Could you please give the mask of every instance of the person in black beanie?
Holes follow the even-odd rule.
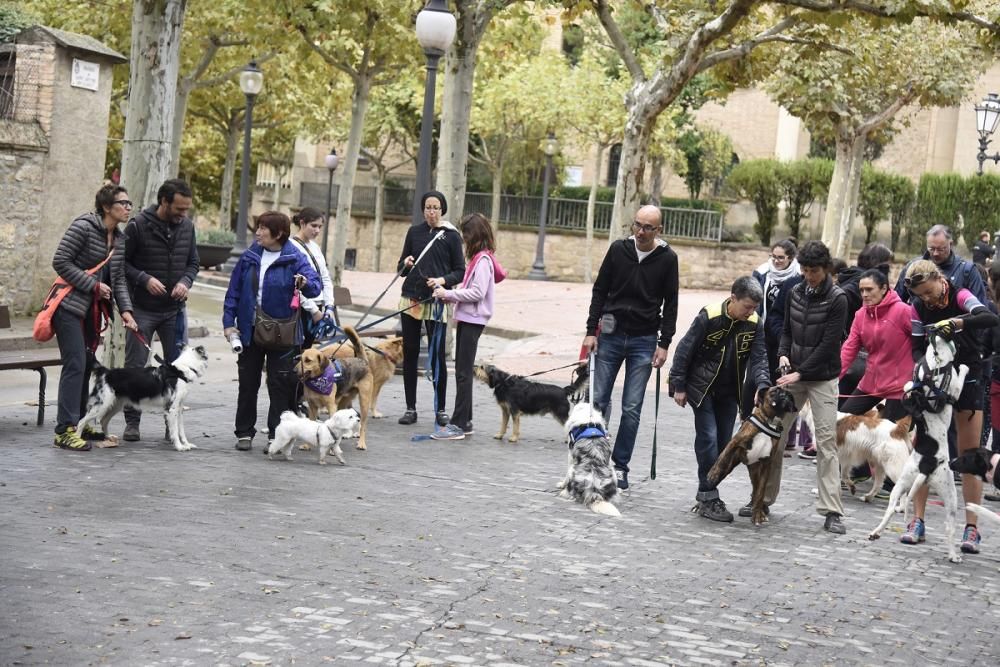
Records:
[[[447,212],[447,203],[443,194],[437,191],[428,191],[421,198],[425,223],[413,225],[407,231],[397,268],[405,278],[401,292],[400,310],[406,309],[400,317],[404,344],[403,374],[406,410],[398,423],[409,426],[417,421],[416,401],[417,369],[420,345],[421,327],[425,330],[428,340],[428,354],[432,364],[432,378],[435,382],[436,422],[439,427],[449,424],[449,418],[444,408],[447,388],[447,370],[445,360],[445,333],[447,314],[443,307],[436,314],[435,302],[427,301],[436,287],[452,288],[463,280],[465,268],[461,235],[451,223],[442,218]]]

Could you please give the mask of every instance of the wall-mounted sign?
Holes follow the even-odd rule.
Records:
[[[99,86],[100,64],[86,61],[74,58],[72,66],[71,86],[96,91],[98,90]]]

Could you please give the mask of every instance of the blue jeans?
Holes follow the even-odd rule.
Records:
[[[633,336],[618,333],[610,334],[601,333],[598,342],[594,375],[594,404],[604,415],[606,422],[610,416],[610,401],[613,385],[623,362],[625,363],[625,378],[622,400],[622,414],[612,455],[613,464],[616,468],[626,471],[633,451],[646,389],[652,369],[652,362],[657,343],[657,335]]]
[[[739,406],[736,396],[722,398],[718,398],[710,394],[706,395],[699,407],[691,406],[693,411],[696,431],[694,445],[698,468],[699,492],[712,490],[716,487],[707,479],[707,475],[716,461],[720,453],[731,439]]]

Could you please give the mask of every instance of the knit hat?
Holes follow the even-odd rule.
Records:
[[[427,199],[432,197],[437,199],[441,205],[441,214],[443,215],[447,213],[447,202],[445,196],[439,191],[432,190],[425,193],[421,198],[421,209],[423,209]]]

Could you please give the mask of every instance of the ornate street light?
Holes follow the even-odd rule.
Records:
[[[542,149],[546,156],[546,161],[543,184],[542,198],[535,259],[531,269],[526,277],[535,280],[547,280],[544,263],[544,250],[548,205],[548,196],[550,173],[552,169],[552,160],[559,150],[559,144],[553,133],[549,132]]]
[[[339,164],[339,158],[334,147],[325,158],[325,165],[329,172],[328,188],[326,208],[327,214],[326,222],[324,226],[322,246],[322,252],[325,260],[327,253],[328,238],[332,209],[332,193],[333,175]]]
[[[991,160],[1000,165],[1000,152],[989,156],[986,151],[991,142],[990,138],[1000,123],[1000,97],[995,93],[989,93],[980,105],[975,106],[977,125],[977,129],[979,136],[979,150],[977,156],[978,166],[977,175],[983,174],[983,165],[986,160]]]
[[[412,211],[412,224],[421,224],[424,220],[420,202],[421,196],[431,188],[431,149],[437,65],[439,60],[451,45],[456,33],[456,19],[448,10],[446,0],[430,0],[422,11],[418,13],[416,20],[416,35],[427,59],[424,102],[422,116],[416,180]]]
[[[248,246],[246,237],[249,205],[249,183],[252,116],[254,101],[263,89],[263,75],[255,60],[251,60],[249,64],[239,73],[239,85],[246,98],[246,107],[239,201],[238,217],[235,242],[229,258],[224,267],[225,272],[230,273],[233,269],[239,258]]]

